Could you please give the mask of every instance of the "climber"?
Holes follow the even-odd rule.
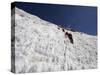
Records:
[[[65,32],[65,36],[69,34],[68,32]]]
[[[67,32],[66,31],[65,36],[67,35],[71,43],[73,44],[73,41],[72,34],[71,34]]]
[[[65,32],[64,28],[62,28],[62,31]]]
[[[69,38],[71,43],[73,44],[73,41],[72,34],[69,33],[68,36]]]

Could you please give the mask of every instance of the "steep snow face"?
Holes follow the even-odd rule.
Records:
[[[15,72],[18,73],[35,72],[55,71],[73,70],[84,69],[92,69],[97,68],[97,38],[96,36],[92,36],[84,33],[78,32],[74,32],[60,27],[52,23],[45,21],[34,15],[31,15],[20,9],[16,8],[15,9],[15,24],[13,24],[15,28]],[[71,34],[71,39],[69,37],[66,33]],[[70,41],[73,40],[73,43]],[[12,18],[14,15],[13,13]],[[12,19],[13,21],[13,18]]]

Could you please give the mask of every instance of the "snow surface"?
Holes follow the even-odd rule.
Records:
[[[14,20],[14,15],[15,17],[15,25],[14,23],[12,24],[15,29],[15,35],[12,37],[15,37],[15,73],[20,73],[37,72],[44,72],[49,71],[47,72],[54,71],[60,71],[71,70],[88,69],[93,69],[97,68],[97,36],[94,36],[90,35],[80,32],[75,31],[75,32],[65,29],[65,32],[62,31],[62,28],[52,23],[45,21],[34,15],[32,15],[16,7],[15,10],[15,14],[12,14],[12,20]],[[66,38],[65,33],[66,32],[72,34],[73,41],[74,43],[72,44],[69,39],[68,36]]]

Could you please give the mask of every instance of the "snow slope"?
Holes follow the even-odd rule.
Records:
[[[45,21],[34,15],[32,15],[16,7],[15,10],[15,14],[16,15],[12,14],[12,22],[14,19],[14,15],[15,17],[15,23],[12,24],[12,28],[15,27],[15,34],[14,36],[13,34],[12,39],[15,37],[15,44],[13,43],[14,41],[12,41],[12,44],[16,45],[15,46],[15,66],[13,64],[13,66],[15,69],[15,73],[19,73],[36,72],[54,71],[75,70],[84,69],[92,69],[97,68],[97,36],[94,36],[90,35],[80,32],[75,31],[75,32],[65,29],[64,28],[65,32],[61,30],[63,29],[62,28],[52,23]],[[65,34],[66,32],[70,33],[72,35],[73,41],[75,43],[71,43],[69,38]],[[14,52],[14,49],[12,51]],[[14,55],[14,54],[13,52],[13,57]]]

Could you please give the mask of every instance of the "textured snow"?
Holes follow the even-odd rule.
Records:
[[[15,14],[13,14],[12,17],[15,15],[15,24],[13,24],[15,28],[15,72],[18,73],[36,72],[57,71],[73,70],[86,69],[93,69],[97,68],[97,36],[94,36],[90,35],[80,32],[75,32],[65,29],[65,32],[62,31],[62,28],[52,23],[45,21],[34,15],[32,15],[18,8],[15,8]],[[68,36],[66,38],[65,33],[66,32],[72,34],[73,41],[74,43],[72,44],[69,39]],[[14,20],[14,18],[11,19]]]

